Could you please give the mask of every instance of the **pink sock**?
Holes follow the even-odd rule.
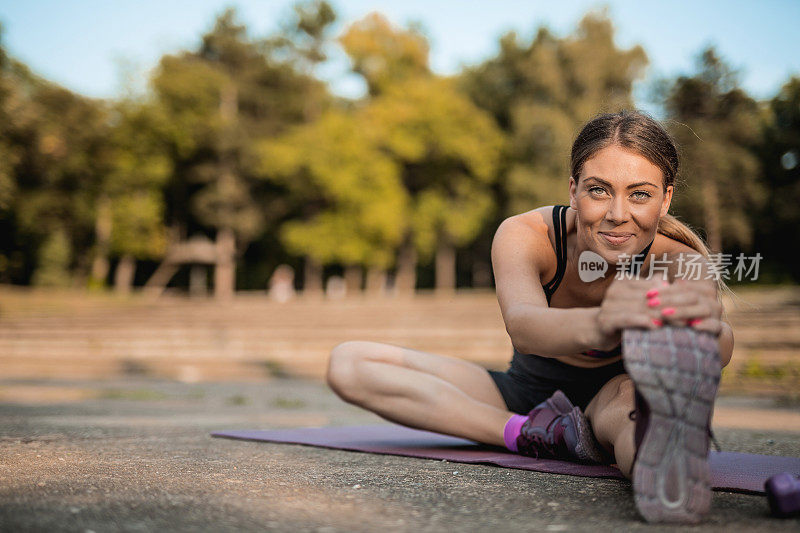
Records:
[[[516,441],[521,432],[521,427],[528,418],[527,416],[516,414],[514,414],[507,422],[504,428],[504,442],[506,447],[513,452],[518,452]]]

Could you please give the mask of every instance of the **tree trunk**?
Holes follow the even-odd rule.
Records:
[[[353,296],[361,293],[363,281],[363,271],[361,265],[346,265],[344,273],[346,292],[347,296]]]
[[[133,284],[136,266],[136,262],[133,256],[129,254],[125,254],[120,260],[115,270],[114,285],[116,293],[124,295],[130,293]]]
[[[416,288],[416,270],[418,258],[416,250],[408,238],[401,248],[398,255],[397,262],[397,270],[395,278],[394,291],[395,295],[400,296],[413,296]]]
[[[323,267],[308,255],[305,260],[304,271],[303,287],[302,291],[304,296],[323,296]]]
[[[103,195],[98,200],[97,216],[95,222],[95,236],[96,242],[95,253],[92,264],[89,284],[91,288],[101,288],[105,286],[106,279],[110,268],[108,259],[112,226],[112,220],[111,201],[107,196]]]
[[[717,185],[712,179],[705,179],[702,189],[705,208],[705,222],[707,234],[707,239],[709,247],[712,252],[722,252],[721,226],[719,200]]]
[[[445,238],[441,238],[437,246],[435,261],[436,265],[435,272],[435,293],[438,295],[449,295],[454,293],[456,288],[456,250]]]
[[[214,284],[214,293],[216,298],[220,300],[228,300],[233,297],[235,290],[235,236],[232,228],[220,228],[217,233],[216,247],[217,249],[217,261],[215,269]]]
[[[369,267],[367,271],[366,280],[366,292],[369,297],[380,297],[384,296],[386,292],[387,276],[386,270],[378,267]]]
[[[214,271],[214,295],[219,300],[230,300],[234,296],[236,279],[235,267],[236,245],[236,236],[233,223],[235,209],[229,202],[228,198],[220,198],[221,202],[217,222],[218,226],[216,240],[216,263]],[[224,85],[221,90],[219,111],[222,124],[219,140],[221,145],[219,149],[220,170],[219,183],[220,190],[224,191],[235,182],[237,168],[233,151],[235,143],[235,129],[238,117],[238,87],[231,82]]]

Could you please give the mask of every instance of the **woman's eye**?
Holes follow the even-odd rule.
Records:
[[[605,191],[603,188],[596,186],[588,188],[588,191],[593,194],[598,195],[604,193]]]
[[[648,193],[643,191],[638,191],[632,194],[638,199],[643,200],[651,197],[652,196]]]

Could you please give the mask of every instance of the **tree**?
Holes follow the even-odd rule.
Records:
[[[0,216],[8,211],[15,193],[14,167],[18,159],[18,148],[12,144],[15,126],[15,114],[20,110],[14,109],[21,99],[19,92],[9,71],[11,70],[10,59],[7,55],[2,44],[2,25],[0,25]]]
[[[26,114],[22,110],[23,97],[14,75],[14,66],[12,60],[7,54],[2,44],[2,25],[0,25],[0,281],[7,282],[12,279],[12,256],[16,251],[17,258],[21,255],[16,249],[16,232],[14,226],[14,207],[17,190],[15,171],[23,148],[18,139],[20,130],[24,128]]]
[[[567,193],[569,155],[572,142],[580,126],[599,112],[611,112],[633,107],[632,83],[643,74],[648,59],[640,45],[627,50],[618,49],[614,41],[614,28],[606,13],[588,13],[580,22],[574,35],[559,38],[541,26],[530,44],[522,43],[513,31],[502,37],[498,56],[465,71],[461,78],[461,86],[480,107],[491,112],[499,124],[510,137],[510,152],[503,183],[504,203],[500,216],[506,217],[540,206],[563,201]]]
[[[109,170],[105,177],[99,213],[103,217],[101,237],[98,242],[107,254],[117,256],[119,260],[115,273],[114,288],[121,293],[128,293],[132,286],[137,260],[162,258],[166,252],[167,234],[164,221],[165,209],[163,187],[174,169],[164,144],[166,125],[164,115],[158,107],[147,101],[122,101],[115,105],[114,126],[109,137]]]
[[[371,124],[375,124],[376,142],[394,158],[401,167],[403,183],[411,201],[410,216],[398,258],[398,289],[405,292],[413,291],[416,281],[415,274],[417,258],[425,262],[435,257],[437,292],[448,292],[455,289],[455,248],[469,245],[495,213],[491,186],[497,178],[497,169],[503,148],[504,138],[491,118],[456,90],[451,80],[428,78],[411,80],[393,85],[363,110]]]
[[[12,156],[15,193],[12,208],[19,238],[32,248],[27,254],[36,257],[34,269],[46,272],[32,275],[33,283],[82,285],[88,277],[96,251],[94,247],[98,200],[102,186],[102,178],[107,170],[105,154],[108,131],[108,110],[104,103],[82,97],[36,76],[20,63],[12,62],[12,68],[6,74],[16,87],[15,118],[9,123],[14,130],[12,137],[14,148]]]
[[[385,17],[375,12],[352,24],[339,39],[351,60],[352,70],[364,77],[367,83],[370,96],[377,96],[398,82],[431,75],[428,63],[429,48],[427,40],[423,34],[415,28],[401,29],[393,27]]]
[[[672,133],[681,148],[683,159],[683,178],[687,193],[675,195],[673,203],[675,210],[684,214],[688,220],[701,221],[706,230],[709,247],[717,253],[732,245],[747,249],[752,245],[753,231],[748,215],[761,207],[766,199],[766,193],[760,177],[760,169],[755,150],[760,141],[762,127],[757,103],[737,86],[736,74],[721,60],[713,48],[708,48],[698,57],[698,70],[694,76],[680,76],[670,87],[665,105]]]
[[[402,182],[410,200],[410,211],[398,257],[396,287],[402,293],[413,292],[416,284],[416,265],[419,257],[423,260],[436,259],[436,291],[452,291],[455,287],[455,247],[470,244],[493,210],[491,186],[497,176],[496,170],[504,140],[492,119],[457,91],[452,81],[435,77],[428,68],[428,45],[423,35],[415,29],[396,29],[380,15],[373,13],[352,25],[340,39],[351,60],[353,70],[363,75],[370,89],[370,95],[364,103],[362,113],[375,136],[373,142],[392,157],[401,169]]]
[[[374,143],[370,126],[361,115],[331,109],[314,123],[296,128],[284,137],[261,144],[261,154],[266,178],[286,189],[292,201],[301,206],[302,215],[283,224],[280,231],[281,242],[292,253],[303,256],[316,265],[343,264],[349,272],[350,290],[360,290],[361,278],[352,274],[363,265],[373,274],[384,271],[392,264],[393,252],[400,243],[408,217],[408,197],[402,186],[399,165]]]
[[[528,43],[512,31],[500,38],[500,50],[497,56],[464,71],[459,78],[459,85],[479,107],[490,112],[508,139],[508,148],[499,168],[500,177],[493,193],[497,207],[494,218],[486,223],[472,250],[473,279],[490,283],[489,261],[492,238],[497,227],[504,218],[544,205],[564,203],[568,190],[569,156],[573,139],[584,122],[601,112],[614,112],[633,107],[632,89],[634,81],[641,77],[647,64],[646,54],[639,45],[625,51],[615,45],[613,24],[603,11],[585,15],[574,34],[559,38],[542,26]]]
[[[771,100],[764,121],[764,134],[758,149],[763,172],[763,177],[768,196],[767,200],[751,218],[755,241],[759,244],[758,250],[766,260],[765,265],[781,265],[793,278],[795,282],[800,281],[800,267],[794,254],[800,244],[800,234],[797,230],[800,225],[800,213],[797,208],[800,203],[800,77],[795,76],[787,81],[776,96]]]
[[[311,76],[311,63],[320,58],[321,40],[334,17],[328,3],[312,2],[298,7],[292,35],[281,34],[267,39],[250,39],[245,27],[237,22],[235,11],[230,8],[217,18],[213,29],[203,37],[198,50],[163,58],[153,82],[154,89],[172,124],[171,148],[176,170],[168,187],[168,203],[174,207],[168,215],[176,239],[185,240],[189,231],[213,231],[216,235],[218,258],[215,273],[215,291],[219,297],[231,296],[235,283],[235,260],[253,240],[283,213],[264,207],[279,203],[271,190],[262,190],[252,151],[255,140],[277,135],[290,126],[316,119],[323,110],[329,98],[323,84]],[[293,46],[293,39],[302,34],[312,41]]]

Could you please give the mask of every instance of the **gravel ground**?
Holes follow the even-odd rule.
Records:
[[[545,474],[504,468],[322,449],[306,446],[213,439],[209,434],[213,430],[382,423],[381,418],[339,401],[321,382],[286,379],[244,384],[184,384],[167,381],[130,379],[98,382],[0,382],[0,531],[244,531],[258,530],[327,532],[342,531],[525,531],[671,530],[676,528],[646,525],[637,516],[628,482]],[[715,492],[711,514],[695,531],[798,531],[800,520],[771,519],[764,497]],[[717,428],[716,435],[724,450],[800,456],[800,431]],[[764,400],[722,397],[717,406],[751,412],[768,406]]]

